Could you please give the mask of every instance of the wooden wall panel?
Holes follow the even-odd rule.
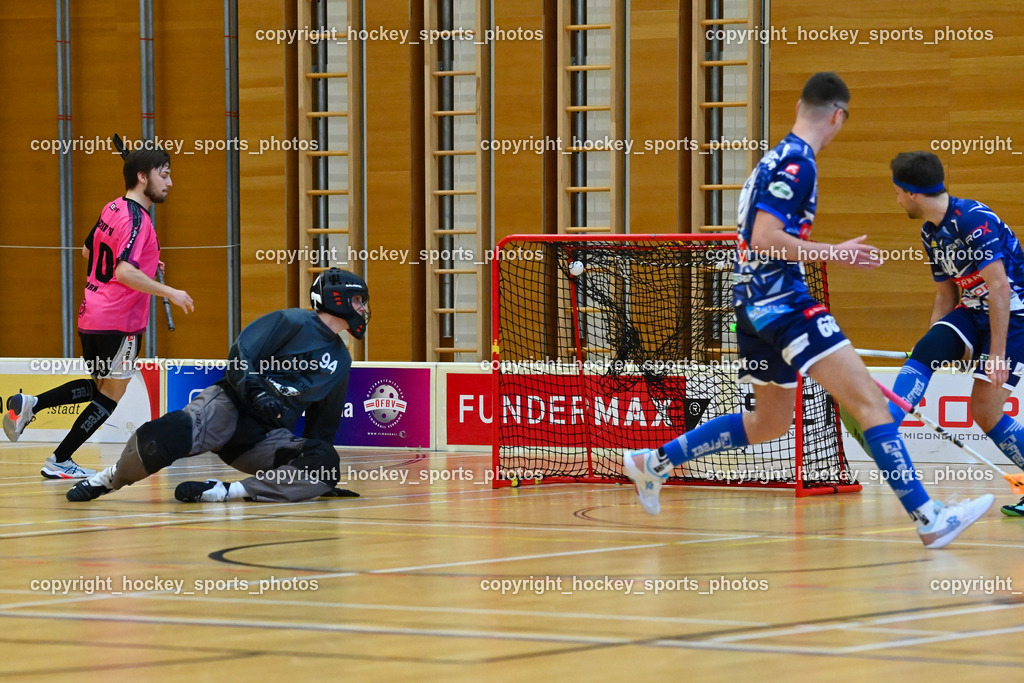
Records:
[[[664,233],[676,232],[679,220],[677,199],[680,157],[694,154],[688,151],[655,152],[644,150],[645,141],[679,140],[679,108],[680,69],[690,69],[688,47],[681,49],[679,25],[680,17],[678,0],[644,0],[630,3],[630,34],[627,48],[630,52],[629,112],[632,153],[629,157],[630,214],[627,218],[629,232]]]
[[[309,304],[297,296],[298,267],[257,258],[260,251],[298,248],[297,154],[293,152],[276,151],[257,154],[259,140],[291,138],[290,131],[294,131],[297,94],[295,87],[295,47],[256,38],[258,31],[295,28],[296,7],[288,0],[249,0],[239,3],[238,28],[239,74],[239,137],[256,146],[240,154],[240,198],[241,322],[243,326],[265,313],[282,307]]]
[[[81,135],[108,143],[112,134],[118,132],[125,140],[138,141],[141,136],[141,100],[140,91],[139,22],[138,13],[119,15],[113,2],[85,2],[71,6],[72,115],[72,132],[74,137]],[[73,153],[73,229],[74,245],[80,247],[96,222],[106,202],[124,194],[123,163],[112,149],[95,154]],[[76,309],[83,299],[87,262],[76,252],[74,259],[74,277],[72,288]],[[165,233],[161,228],[162,211],[157,209],[157,232],[163,247],[166,243]],[[171,188],[166,207],[182,198],[176,186]],[[57,162],[55,156],[52,175],[54,203],[58,192],[56,184]],[[159,343],[168,332],[161,318],[157,349],[164,351]],[[60,355],[59,341],[61,332],[59,325],[49,333],[59,343],[54,355]],[[51,224],[55,241],[59,239],[59,217]],[[76,335],[75,352],[80,353],[80,344]],[[46,61],[52,63],[56,56],[49,54]],[[172,159],[172,171],[178,171],[174,163],[180,159]],[[54,280],[59,279],[59,270],[54,273]],[[161,258],[166,262],[168,253],[164,253]],[[182,325],[181,332],[185,332],[188,326]]]
[[[519,0],[495,5],[494,24],[505,29],[517,29],[545,32],[542,40],[522,41],[503,40],[494,42],[493,139],[500,141],[535,141],[539,145],[544,143],[546,134],[554,144],[556,132],[546,130],[544,122],[544,92],[546,79],[555,79],[557,74],[544,72],[544,41],[557,41],[558,36],[545,31],[543,2],[536,0]],[[495,243],[510,234],[556,232],[555,225],[545,226],[545,192],[556,192],[554,187],[544,187],[545,156],[551,158],[550,164],[558,165],[560,152],[553,150],[539,154],[533,151],[503,154],[495,152],[493,156],[494,193],[493,198]],[[568,141],[562,141],[563,148],[569,145]]]
[[[365,42],[366,135],[367,238],[364,247],[368,250],[410,250],[410,258],[415,258],[423,244],[414,244],[411,236],[410,217],[414,211],[423,212],[423,206],[412,206],[411,183],[414,165],[423,169],[423,148],[412,149],[411,126],[423,126],[422,110],[410,105],[413,78],[422,80],[422,70],[412,71],[409,46],[396,41],[375,40]],[[421,335],[424,328],[423,290],[413,285],[413,268],[407,263],[391,259],[372,259],[367,262],[366,275],[374,301],[372,322],[367,334],[367,360],[398,361],[410,360],[414,352],[413,335]],[[417,36],[420,28],[411,26],[409,5],[397,2],[367,3],[365,26],[410,30]]]
[[[0,89],[6,101],[0,112],[0,212],[9,219],[0,223],[0,290],[7,293],[23,291],[30,297],[19,305],[15,297],[5,297],[7,315],[16,316],[18,324],[0,325],[0,353],[5,356],[61,356],[60,261],[57,249],[35,250],[8,248],[25,245],[55,247],[59,245],[59,210],[57,196],[57,157],[48,152],[31,150],[32,141],[53,140],[57,132],[56,60],[54,3],[0,3],[0,59],[5,66],[0,72]]]
[[[1024,152],[1024,93],[1015,85],[1024,63],[1024,7],[1008,0],[887,3],[876,0],[855,4],[832,1],[810,6],[796,0],[773,0],[771,25],[796,39],[771,44],[771,139],[774,144],[790,127],[800,87],[811,72],[829,68],[841,73],[853,89],[850,122],[820,158],[820,208],[814,236],[834,242],[866,232],[877,246],[894,251],[917,246],[917,226],[895,205],[887,163],[897,151],[929,148],[931,140],[1013,139]],[[53,4],[19,2],[0,5],[0,54],[11,67],[0,72],[0,87],[13,103],[0,111],[0,208],[12,217],[31,211],[31,223],[8,221],[0,225],[0,245],[58,245],[57,157],[28,149],[32,139],[52,139],[56,133],[56,64]],[[368,247],[418,250],[420,240],[409,222],[423,208],[408,188],[424,161],[413,127],[423,124],[414,82],[423,80],[409,45],[378,40],[367,45]],[[223,137],[223,30],[219,3],[156,3],[157,131],[160,136],[191,141]],[[139,137],[138,16],[110,0],[83,0],[73,5],[74,136],[106,138],[114,130],[135,139]],[[241,155],[242,324],[269,310],[303,301],[295,285],[298,267],[256,260],[256,250],[297,247],[297,155],[285,152]],[[631,139],[678,138],[687,130],[688,49],[679,49],[688,33],[690,5],[666,0],[644,0],[631,6]],[[240,133],[251,146],[268,137],[290,138],[296,127],[296,48],[255,39],[257,29],[296,28],[296,4],[291,0],[246,0],[239,7]],[[494,138],[541,140],[554,132],[545,122],[553,78],[551,18],[540,0],[496,2],[494,21],[498,26],[546,31],[544,41],[498,41],[494,46]],[[909,346],[926,325],[933,288],[924,263],[897,259],[874,273],[832,268],[833,307],[849,336],[859,345]],[[166,247],[224,244],[224,156],[219,153],[175,157],[173,194],[158,211],[158,230]],[[213,250],[166,251],[170,283],[186,282],[200,310],[192,317],[180,316],[175,335],[160,334],[160,355],[221,357],[227,344],[223,282],[225,253]],[[403,361],[422,354],[422,277],[405,263],[370,262],[367,274],[376,292],[369,358]],[[550,231],[550,153],[495,154],[495,239],[511,233]],[[1024,206],[1019,200],[1024,164],[1008,151],[956,154],[940,150],[953,194],[985,200],[1012,226],[1024,225]],[[689,160],[644,154],[631,156],[631,230],[664,232],[686,212]],[[0,329],[4,355],[60,354],[59,292],[56,286],[38,286],[31,305],[19,311],[19,326]],[[75,158],[75,240],[83,239],[104,202],[123,191],[117,158],[77,151]],[[0,250],[0,285],[10,292],[29,282],[56,282],[59,262],[56,250]],[[797,29],[833,27],[861,30],[915,28],[928,37],[868,43],[798,39]],[[368,2],[367,27],[419,29],[406,1]],[[935,28],[992,30],[992,40],[928,42]],[[75,293],[80,298],[84,266],[76,258]]]
[[[6,60],[0,87],[7,96],[16,95],[17,106],[4,107],[1,122],[0,173],[4,174],[0,198],[9,215],[24,215],[26,198],[40,197],[32,205],[32,231],[10,221],[0,228],[0,243],[58,246],[57,156],[29,150],[31,140],[56,138],[56,61],[54,3],[5,3],[0,11],[0,49]],[[221,8],[216,4],[156,3],[154,13],[156,128],[158,137],[186,141],[182,151],[189,150],[194,139],[223,138],[223,36]],[[137,5],[129,12],[112,0],[76,0],[71,8],[72,139],[106,142],[114,131],[131,141],[140,139],[139,32]],[[224,250],[215,249],[190,251],[165,250],[170,284],[188,289],[197,303],[197,313],[188,317],[176,310],[178,330],[170,336],[160,320],[157,349],[159,356],[222,356],[227,346],[223,276]],[[157,230],[163,246],[224,245],[224,155],[178,155],[172,157],[175,184],[166,203],[157,209]],[[34,281],[32,305],[24,307],[21,326],[0,331],[4,355],[59,355],[62,349],[58,251],[0,250],[0,283],[12,291]],[[124,193],[121,159],[106,149],[95,153],[73,151],[73,238],[79,247],[106,202]],[[73,284],[75,313],[82,296],[86,263],[76,253]]]
[[[179,308],[174,311],[177,331],[168,334],[161,318],[158,327],[158,354],[164,357],[223,358],[229,347],[226,294],[227,233],[226,218],[226,153],[210,146],[225,139],[223,8],[220,3],[153,3],[156,136],[183,142],[180,154],[172,154],[172,177],[175,182],[167,201],[156,209],[156,225],[163,249],[162,258],[167,265],[166,278],[171,286],[187,289],[195,302],[195,313],[186,316]]]
[[[1008,137],[1024,141],[1024,92],[1016,86],[1024,59],[1024,6],[1008,0],[985,0],[968,4],[914,0],[897,4],[875,0],[855,4],[832,1],[811,5],[795,0],[772,0],[771,26],[787,29],[787,40],[771,44],[771,144],[775,144],[792,126],[794,107],[805,79],[816,70],[836,70],[851,88],[851,118],[832,144],[819,155],[819,209],[812,238],[835,242],[864,234],[878,247],[896,251],[920,247],[920,222],[909,219],[896,203],[888,165],[895,153],[918,149],[931,150],[932,140]],[[867,272],[832,266],[830,273],[832,307],[847,335],[859,346],[908,349],[926,330],[934,289],[927,265],[917,259],[893,259],[877,271]],[[944,162],[951,194],[987,202],[1012,227],[1022,227],[1021,184],[1024,177],[1023,157],[1005,152],[987,155],[982,152],[955,155],[947,151],[933,150]],[[935,29],[992,30],[993,40],[933,42]],[[857,40],[813,41],[796,31],[831,27],[860,30]],[[870,30],[910,28],[921,31],[920,38],[881,42]]]

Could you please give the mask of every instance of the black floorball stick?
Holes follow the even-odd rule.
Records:
[[[162,297],[164,309],[167,320],[168,330],[172,332],[175,331],[175,327],[170,300],[166,297]],[[127,157],[128,153],[122,140],[119,135],[115,133],[112,137],[112,141],[117,151],[123,159]],[[156,274],[156,280],[162,284],[165,284],[163,273],[158,267]]]

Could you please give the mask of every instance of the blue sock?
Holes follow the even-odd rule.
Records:
[[[882,475],[900,499],[901,503],[911,516],[920,508],[929,502],[930,498],[919,479],[895,423],[887,423],[870,428],[863,433],[866,444]]]
[[[902,367],[894,383],[893,392],[904,399],[913,407],[917,405],[924,395],[933,373],[932,369],[917,361],[910,359]],[[888,406],[894,420],[898,424],[902,422],[906,414],[904,410],[890,401]]]
[[[1000,420],[987,434],[1004,454],[1015,464],[1024,471],[1024,426],[1005,413]]]
[[[741,448],[749,444],[743,424],[741,412],[715,418],[663,445],[660,449],[674,466],[701,456],[719,452],[728,449]]]

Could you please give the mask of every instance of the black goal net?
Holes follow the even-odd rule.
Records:
[[[738,382],[741,366],[737,353],[734,316],[731,304],[735,239],[729,235],[601,236],[532,235],[508,238],[495,250],[494,275],[495,288],[493,369],[496,374],[494,469],[495,483],[561,481],[623,481],[620,465],[623,451],[658,446],[712,418],[753,408],[753,387]],[[810,378],[803,378],[797,392],[793,426],[786,436],[767,443],[730,449],[685,463],[674,471],[669,483],[790,487],[800,495],[860,489],[848,471],[834,400]],[[828,305],[826,274],[821,264],[808,264],[807,278],[813,296]]]

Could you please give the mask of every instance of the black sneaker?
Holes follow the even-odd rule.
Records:
[[[1004,515],[1012,517],[1024,517],[1024,497],[1016,504],[1002,505],[1001,510]]]
[[[358,493],[350,490],[338,488],[335,488],[325,493],[320,495],[319,498],[348,498],[361,497]]]
[[[209,502],[224,502],[226,498],[228,485],[215,479],[209,479],[204,482],[192,481],[183,482],[176,487],[174,495],[178,501],[186,503]]]
[[[71,502],[84,502],[93,500],[112,491],[113,490],[101,484],[90,484],[90,480],[86,479],[78,483],[66,492],[66,499]]]
[[[112,491],[112,484],[114,476],[115,465],[98,472],[79,482],[66,493],[67,500],[73,502],[84,502],[93,500]]]

